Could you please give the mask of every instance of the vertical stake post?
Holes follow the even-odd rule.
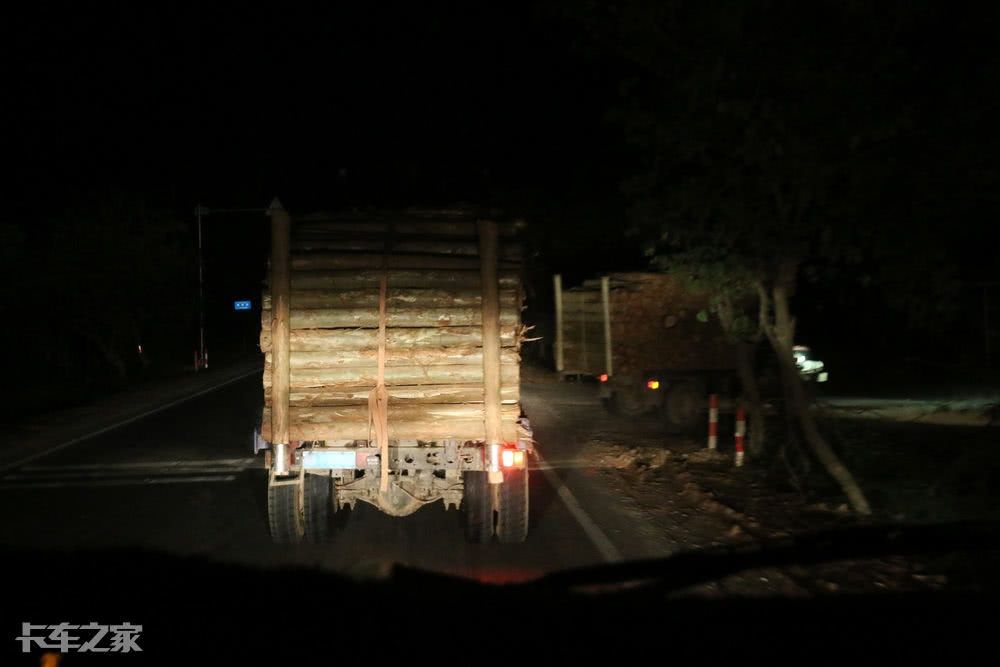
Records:
[[[482,293],[482,334],[485,440],[490,452],[488,471],[490,484],[500,484],[503,480],[502,472],[499,468],[499,450],[502,438],[501,426],[500,367],[499,287],[498,278],[498,229],[495,221],[483,220],[478,222]]]
[[[553,278],[554,288],[555,310],[555,365],[557,373],[564,371],[564,354],[563,323],[563,304],[562,299],[563,293],[561,275],[556,273]]]
[[[718,394],[709,394],[709,412],[708,435],[708,449],[714,450],[717,449],[718,435],[719,398]]]
[[[272,381],[271,438],[274,445],[289,445],[290,343],[290,217],[276,197],[267,211],[271,219],[271,257],[270,288],[272,307]],[[275,474],[287,474],[289,463],[287,456],[275,456]],[[275,452],[284,452],[288,447],[278,447]]]
[[[745,448],[746,418],[744,405],[740,402],[737,407],[736,416],[735,441],[735,466],[740,467],[744,464]]]

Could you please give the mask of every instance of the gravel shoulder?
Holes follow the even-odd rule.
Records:
[[[562,424],[572,424],[577,441],[570,464],[590,472],[589,481],[624,500],[644,531],[657,536],[670,552],[721,546],[736,546],[819,531],[882,523],[932,522],[989,517],[985,501],[993,498],[990,470],[1000,470],[991,442],[991,430],[927,425],[831,420],[824,425],[848,465],[855,469],[875,508],[874,517],[860,518],[851,512],[837,489],[813,466],[804,492],[790,487],[783,470],[754,465],[735,468],[726,432],[719,452],[705,449],[704,440],[664,435],[655,419],[632,420],[605,414],[599,404],[596,385],[560,382],[555,375],[532,367],[521,381],[547,400]],[[993,583],[981,576],[992,554],[955,554],[931,559],[916,559],[897,556],[746,573],[685,594],[785,595],[922,591],[939,589],[976,591]],[[963,482],[972,470],[979,490],[972,492]]]

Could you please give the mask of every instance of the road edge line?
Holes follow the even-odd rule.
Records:
[[[624,561],[624,557],[603,531],[584,510],[574,495],[556,474],[553,468],[546,465],[544,459],[536,449],[534,454],[538,461],[542,465],[539,469],[553,487],[567,509],[583,530],[592,544],[597,550],[605,561],[611,563]]]

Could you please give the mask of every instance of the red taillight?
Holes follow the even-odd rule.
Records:
[[[651,390],[655,390],[659,389],[661,383],[657,380],[648,380],[647,383],[647,388]]]
[[[503,468],[514,468],[523,467],[525,463],[525,452],[521,450],[509,449],[504,449],[501,454],[501,463]]]
[[[599,381],[602,382],[607,382],[609,378],[608,374],[604,373],[599,376]]]

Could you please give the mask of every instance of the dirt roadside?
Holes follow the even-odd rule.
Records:
[[[808,492],[794,490],[781,482],[779,473],[754,464],[735,468],[728,440],[721,451],[708,451],[701,439],[665,436],[656,420],[627,419],[604,414],[598,402],[596,385],[561,382],[555,374],[528,366],[521,379],[533,389],[549,397],[561,423],[572,424],[578,440],[574,461],[596,471],[596,480],[611,493],[629,499],[651,529],[668,537],[677,550],[752,543],[767,539],[882,522],[952,518],[942,509],[955,507],[947,492],[936,498],[941,512],[927,511],[905,489],[927,485],[917,470],[895,468],[891,458],[873,462],[873,439],[885,448],[897,445],[895,456],[905,456],[914,449],[913,439],[939,442],[940,433],[925,425],[907,425],[918,433],[885,441],[871,423],[853,425],[837,432],[838,447],[845,448],[853,465],[867,464],[862,481],[873,489],[877,515],[867,520],[852,514],[836,489],[823,480]],[[921,560],[897,556],[744,574],[698,590],[698,594],[779,594],[784,595],[921,591],[947,589],[975,590],[981,583],[974,575],[984,564],[958,556]],[[938,470],[936,461],[928,459],[919,469],[926,476]]]

